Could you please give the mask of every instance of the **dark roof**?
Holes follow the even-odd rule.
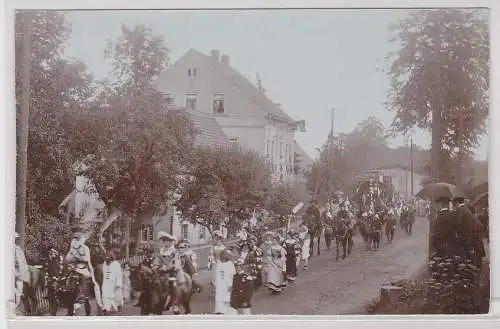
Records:
[[[195,144],[197,146],[203,147],[206,146],[229,146],[229,140],[217,122],[213,115],[207,113],[196,111],[187,111],[188,114],[196,131]]]
[[[253,84],[240,73],[231,67],[225,67],[220,63],[215,63],[209,56],[191,48],[186,54],[190,53],[194,53],[202,57],[216,68],[223,77],[227,77],[236,88],[245,95],[247,95],[257,106],[260,109],[267,114],[269,113],[274,116],[289,122],[296,122],[292,118],[281,109],[280,106],[275,103],[257,89],[257,87]]]
[[[237,71],[231,68],[227,69],[226,67],[224,74],[230,78],[234,86],[238,89],[244,94],[248,95],[253,102],[262,110],[289,122],[296,122],[292,118],[281,109],[277,104],[272,101],[265,95],[259,91],[255,85],[254,85],[247,79]]]

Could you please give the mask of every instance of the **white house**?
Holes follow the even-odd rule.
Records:
[[[412,199],[411,188],[411,171],[407,168],[403,166],[392,166],[375,169],[380,172],[385,176],[389,176],[391,177],[395,192],[405,199]],[[425,177],[424,175],[414,172],[413,175],[414,187],[413,191],[416,195],[422,188],[422,183]]]
[[[156,87],[168,97],[170,104],[185,107],[188,111],[203,113],[213,116],[231,142],[256,151],[268,159],[276,181],[286,181],[293,177],[295,134],[297,130],[305,131],[305,122],[294,120],[281,109],[279,105],[273,102],[261,92],[249,81],[230,66],[230,59],[228,55],[220,55],[219,50],[212,50],[210,56],[191,49],[157,78]]]

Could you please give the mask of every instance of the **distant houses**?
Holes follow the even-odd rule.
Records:
[[[295,140],[295,132],[305,130],[305,122],[294,120],[250,82],[229,65],[229,57],[216,50],[211,51],[210,56],[191,49],[157,78],[156,86],[166,97],[169,106],[176,110],[186,111],[196,131],[195,146],[227,146],[234,145],[256,151],[268,160],[274,182],[291,183],[296,181],[303,182],[306,173],[312,165],[312,159],[302,150]],[[116,211],[108,214],[106,223],[103,223],[105,206],[100,200],[91,183],[84,176],[77,176],[75,190],[61,203],[60,210],[69,216],[79,218],[88,228],[94,223],[102,223],[103,235],[108,242],[116,238],[120,239],[123,229],[116,220],[122,215]],[[211,238],[207,228],[183,220],[181,214],[176,210],[172,201],[167,207],[164,215],[145,220],[138,233],[131,232],[132,237],[137,238],[140,242],[153,240],[159,231],[166,231],[180,239],[189,239],[192,245],[208,243]],[[297,173],[295,161],[297,155],[300,160],[299,169]],[[223,235],[228,231],[223,229]]]

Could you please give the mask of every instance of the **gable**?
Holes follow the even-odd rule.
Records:
[[[190,50],[180,58],[159,76],[155,82],[156,88],[163,92],[175,94],[176,105],[184,106],[184,95],[189,92],[195,92],[199,94],[200,111],[211,113],[211,106],[213,94],[221,92],[226,95],[229,114],[248,115],[257,115],[263,118],[269,115],[273,118],[291,123],[295,122],[292,118],[287,115],[281,108],[260,92],[252,83],[237,71],[229,66],[220,63],[209,56],[190,48]],[[199,76],[195,79],[189,79],[186,72],[191,67],[199,69]]]

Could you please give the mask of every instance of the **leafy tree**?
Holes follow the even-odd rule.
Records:
[[[489,106],[488,92],[489,88],[489,35],[487,17],[479,10],[441,9],[411,11],[407,18],[392,26],[392,42],[399,42],[400,48],[397,52],[389,54],[387,58],[391,63],[388,73],[391,80],[391,86],[388,95],[387,108],[394,113],[392,128],[394,132],[404,132],[414,127],[429,129],[433,126],[439,134],[433,137],[433,147],[443,148],[442,157],[454,157],[459,149],[465,155],[478,146],[479,139],[486,131],[485,120],[488,116]],[[435,107],[440,114],[441,122],[432,122],[432,111]],[[447,162],[442,162],[440,171],[446,172]]]
[[[266,204],[266,208],[271,211],[274,215],[281,216],[286,216],[290,215],[292,208],[300,202],[308,203],[307,202],[309,198],[307,191],[302,184],[295,183],[293,184],[282,184],[272,187],[269,191],[269,195]]]
[[[96,100],[96,104],[103,104],[94,112],[103,126],[101,133],[104,140],[93,156],[88,158],[85,174],[94,184],[100,196],[110,209],[119,209],[126,215],[122,218],[131,219],[131,232],[138,232],[144,219],[160,213],[172,198],[181,181],[181,174],[189,162],[194,140],[194,130],[185,112],[168,108],[166,100],[162,94],[153,87],[152,82],[168,65],[168,50],[162,38],[153,35],[151,30],[140,25],[132,29],[122,26],[122,35],[115,43],[109,42],[105,55],[111,60],[113,68],[111,77],[105,82],[106,86]]]
[[[263,205],[267,195],[267,189],[270,184],[270,173],[264,160],[255,152],[232,147],[217,147],[213,148],[199,148],[189,171],[188,183],[184,184],[179,193],[180,196],[176,203],[177,209],[182,212],[183,217],[193,223],[203,225],[211,231],[221,225],[232,226],[238,226],[247,214],[249,209],[253,209]],[[224,222],[227,217],[230,221],[228,223]]]
[[[27,187],[28,206],[33,205],[42,213],[56,215],[59,203],[73,188],[73,175],[70,169],[71,163],[88,142],[86,138],[80,137],[85,132],[81,129],[75,129],[74,114],[85,107],[85,102],[93,93],[92,77],[84,64],[64,57],[63,48],[71,29],[65,18],[64,13],[53,11],[17,11],[15,18],[15,38],[16,110],[20,112],[21,83],[23,32],[23,26],[28,19],[30,23],[31,37],[31,101],[29,121]],[[28,222],[34,221],[33,212],[27,209]]]
[[[31,220],[26,227],[26,236],[25,247],[27,260],[29,264],[40,264],[47,256],[48,251],[52,247],[61,252],[67,252],[72,233],[71,228],[60,218],[54,216],[42,214],[36,204],[32,204],[30,214]]]

